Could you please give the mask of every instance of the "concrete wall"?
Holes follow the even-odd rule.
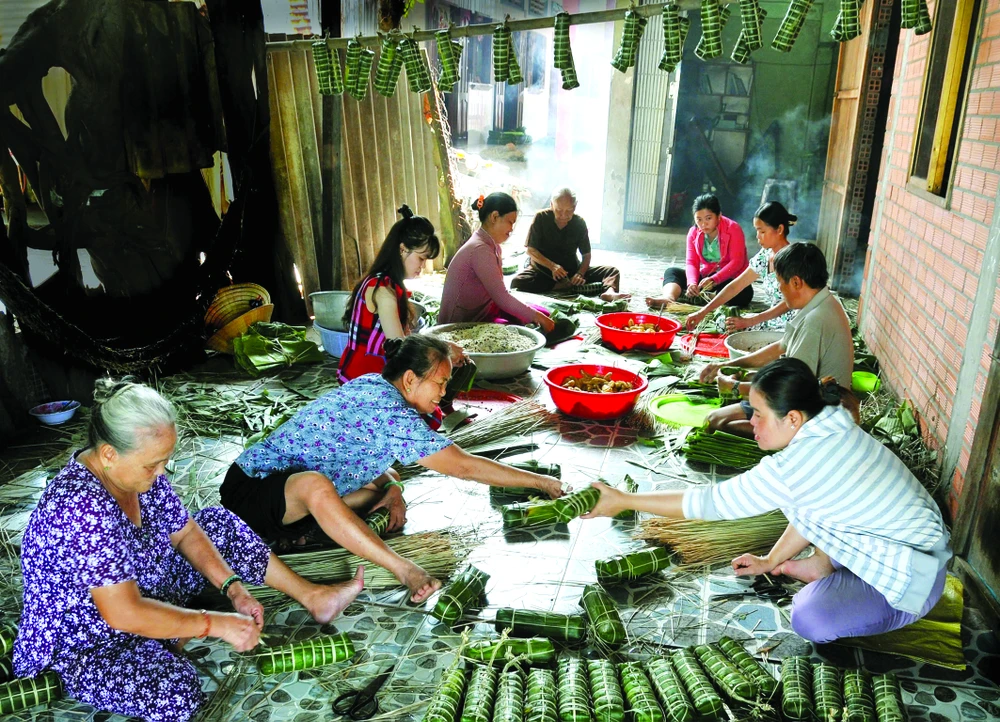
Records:
[[[916,37],[909,30],[901,33],[862,298],[862,328],[865,338],[880,360],[886,381],[899,396],[910,399],[919,414],[927,442],[940,451],[944,477],[951,485],[949,504],[954,514],[959,504],[1000,317],[1000,295],[997,282],[1000,257],[1000,215],[996,214],[1000,169],[1000,0],[985,0],[964,122],[961,128],[954,179],[948,199],[939,199],[907,185],[931,36]]]

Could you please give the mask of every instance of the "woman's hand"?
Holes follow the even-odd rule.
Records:
[[[570,281],[572,285],[582,285],[586,282],[584,277],[580,273],[576,273],[571,277]]]
[[[737,391],[739,382],[735,377],[719,373],[716,379],[718,390],[721,397],[725,398],[738,396]]]
[[[453,367],[460,367],[465,365],[469,360],[469,358],[462,346],[454,342],[448,341],[450,352],[450,359]]]
[[[555,322],[548,316],[537,311],[535,315],[535,320],[545,334],[551,333],[555,327]]]
[[[544,477],[544,479],[538,482],[535,487],[539,491],[546,494],[553,499],[561,497],[564,495],[562,484],[559,480],[551,477]]]
[[[601,482],[592,482],[591,487],[598,489],[601,493],[600,499],[594,508],[589,512],[580,517],[584,519],[590,519],[604,516],[613,517],[625,510],[629,508],[627,501],[627,496],[624,492],[612,488]]]
[[[698,289],[699,293],[710,292],[715,286],[715,281],[710,277],[705,277],[698,285]]]
[[[753,576],[770,573],[776,565],[771,562],[768,557],[764,557],[753,555],[748,553],[740,556],[733,560],[731,564],[737,576]]]
[[[705,310],[700,310],[688,316],[685,322],[685,327],[687,330],[691,330],[698,326],[702,322],[706,315]]]
[[[229,597],[235,611],[240,614],[251,618],[259,631],[263,629],[264,621],[264,610],[262,606],[240,582],[234,582],[227,591],[228,598]]]
[[[729,333],[746,329],[747,328],[754,324],[748,319],[737,316],[726,318],[726,328]]]
[[[700,383],[707,384],[714,383],[723,364],[708,363],[701,371],[699,377]]]
[[[372,511],[385,507],[389,511],[390,519],[387,531],[399,531],[405,523],[406,519],[406,505],[402,495],[402,491],[399,486],[391,485],[386,489],[382,499],[373,506]]]
[[[558,281],[562,280],[568,276],[568,272],[562,266],[558,264],[554,264],[551,270],[552,274],[554,280]]]
[[[257,646],[259,642],[260,631],[257,627],[253,618],[242,614],[232,613],[223,613],[209,612],[210,624],[209,635],[223,640],[231,645],[236,651],[241,652],[249,651]]]
[[[685,293],[687,297],[692,298],[697,297],[700,293],[700,289],[699,284],[690,284],[687,288]]]

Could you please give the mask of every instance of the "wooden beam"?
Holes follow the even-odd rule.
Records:
[[[623,19],[629,8],[615,9],[574,14],[570,14],[570,25],[582,25],[615,22]],[[554,16],[545,17],[506,21],[507,28],[513,32],[553,28]],[[491,35],[500,21],[495,22],[451,27],[451,38]],[[328,47],[340,49],[345,48],[350,40],[356,40],[364,46],[379,46],[382,40],[377,35],[353,38],[327,38]],[[267,43],[268,50],[286,50],[296,46],[305,47],[310,46],[316,39],[303,39],[301,40],[277,41]],[[632,7],[631,11],[642,17],[649,17],[662,13],[662,9],[668,2]],[[440,28],[432,30],[418,30],[404,34],[418,42],[431,41]],[[698,10],[701,4],[699,0],[677,0],[677,4],[681,10]],[[738,4],[738,0],[721,0],[720,5]]]

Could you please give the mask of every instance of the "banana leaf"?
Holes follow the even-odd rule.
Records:
[[[501,507],[504,528],[510,529],[561,523],[565,523],[588,512],[596,506],[601,493],[592,487],[588,487],[558,499],[533,502],[517,503]]]
[[[469,607],[480,600],[485,590],[486,582],[490,579],[489,575],[471,565],[467,570],[455,577],[443,590],[432,612],[432,616],[449,625],[454,625]]]
[[[492,660],[494,664],[503,664],[512,659],[522,657],[527,664],[545,664],[555,659],[556,653],[552,641],[546,638],[535,637],[526,639],[508,639],[502,640],[497,638],[477,641],[469,645],[465,650],[465,655],[470,659],[480,662],[488,662]]]
[[[289,326],[284,324],[259,322],[253,325],[243,334],[233,340],[234,354],[237,365],[253,377],[257,377],[264,373],[302,363],[322,363],[325,358],[324,354],[313,342],[306,339],[306,331],[304,327]]]
[[[579,601],[587,616],[590,630],[594,638],[608,645],[614,646],[624,641],[626,637],[626,631],[615,602],[603,589],[596,585],[586,585]]]
[[[595,565],[598,581],[603,584],[608,584],[637,579],[657,572],[668,567],[672,561],[669,551],[663,547],[654,547],[633,553],[595,561]]]

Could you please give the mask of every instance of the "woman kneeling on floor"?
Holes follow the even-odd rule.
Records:
[[[840,404],[840,387],[830,378],[820,384],[804,362],[786,357],[764,367],[754,378],[750,392],[755,438],[762,449],[779,451],[748,472],[704,489],[631,495],[600,485],[603,497],[590,516],[613,516],[628,508],[674,518],[733,519],[750,517],[781,509],[790,524],[766,557],[744,554],[731,562],[738,575],[776,574],[790,577],[807,583],[793,598],[791,620],[794,632],[813,642],[827,642],[844,637],[873,635],[901,628],[925,616],[939,599],[945,586],[946,564],[952,554],[940,509],[917,479],[889,449],[858,427]],[[803,559],[792,559],[813,544],[815,554]]]
[[[77,453],[45,489],[30,519],[22,541],[24,607],[13,653],[18,676],[34,676],[49,668],[57,672],[68,695],[103,710],[144,719],[170,722],[188,720],[205,701],[195,667],[177,652],[188,638],[217,637],[241,653],[258,645],[264,610],[242,584],[268,585],[296,599],[322,624],[336,617],[363,589],[363,568],[353,581],[327,587],[302,580],[271,552],[265,543],[231,512],[215,506],[190,516],[165,476],[165,467],[177,443],[174,407],[155,391],[143,385],[106,379],[98,382],[86,449]],[[189,610],[183,605],[210,585],[230,599],[234,613]]]
[[[311,402],[262,441],[245,450],[231,467],[220,490],[223,505],[244,519],[249,526],[267,539],[295,539],[314,526],[344,548],[391,571],[411,591],[413,603],[425,600],[441,583],[415,564],[393,552],[362,520],[359,515],[384,506],[390,511],[390,532],[404,526],[406,509],[398,474],[391,467],[392,463],[419,464],[442,474],[496,486],[519,486],[535,488],[552,497],[562,496],[561,483],[553,478],[526,472],[464,452],[447,438],[430,429],[421,415],[433,412],[445,392],[452,372],[449,346],[443,340],[425,334],[385,340],[386,362],[381,374],[365,374]]]

